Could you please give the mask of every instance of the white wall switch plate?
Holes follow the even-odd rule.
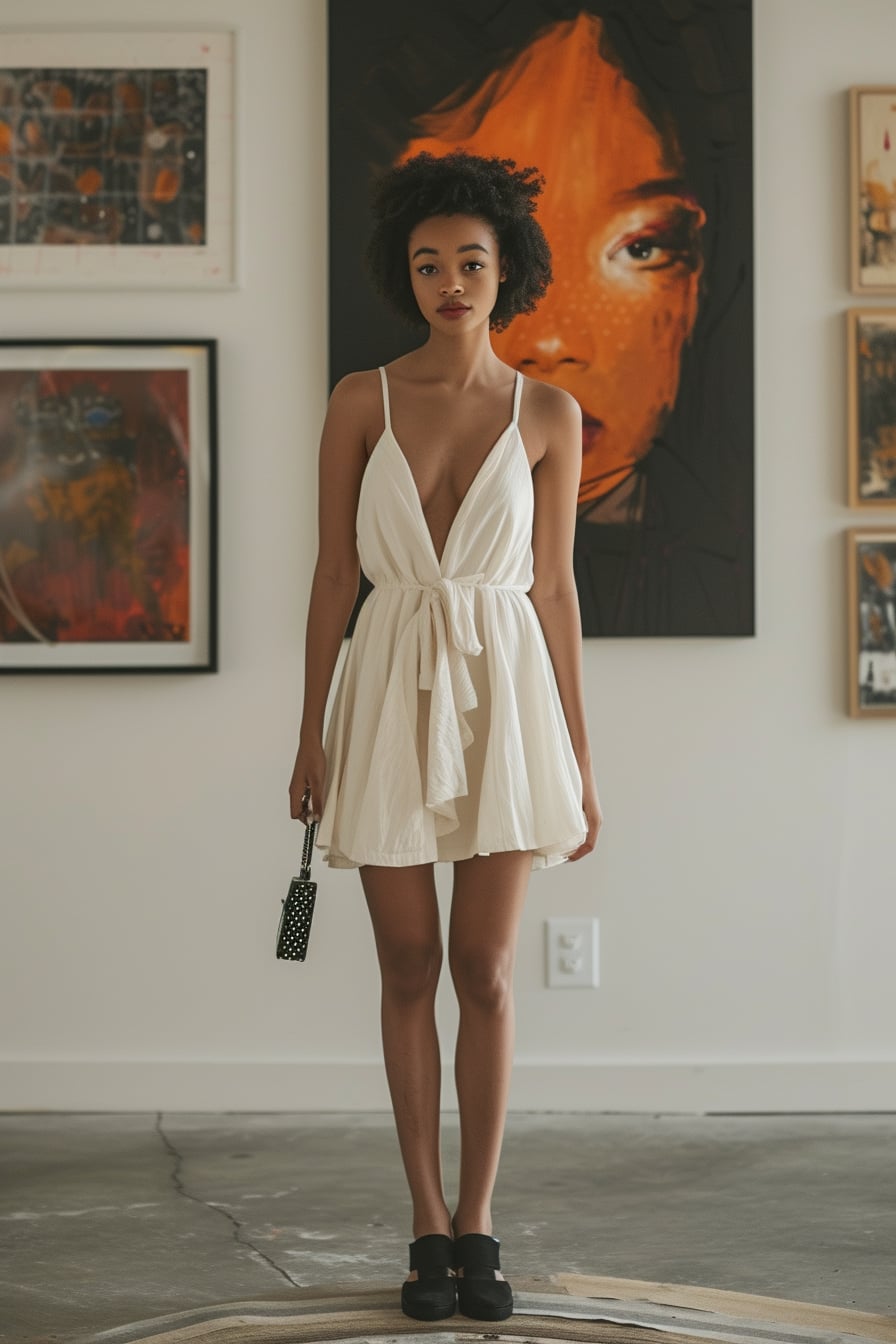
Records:
[[[549,988],[589,988],[598,986],[598,956],[599,946],[597,918],[551,918],[545,921],[546,979]]]

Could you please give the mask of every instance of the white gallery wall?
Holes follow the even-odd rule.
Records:
[[[226,292],[3,292],[0,303],[2,337],[215,337],[219,342],[220,674],[0,678],[0,1107],[8,1109],[384,1109],[389,1101],[381,1066],[375,950],[357,873],[319,870],[320,893],[307,963],[276,963],[274,929],[302,836],[285,799],[301,702],[304,617],[315,548],[316,445],[326,400],[326,26],[323,0],[0,0],[0,26],[71,23],[222,24],[237,27],[236,116],[240,288]],[[584,862],[533,874],[517,959],[517,1059],[511,1105],[523,1109],[693,1110],[896,1109],[896,869],[893,858],[896,722],[846,718],[845,527],[886,518],[845,508],[845,316],[847,293],[848,86],[896,82],[894,0],[756,0],[758,635],[750,640],[587,641],[584,660],[589,723],[607,824],[596,853]],[[550,914],[600,917],[600,988],[551,991],[544,986],[543,922]],[[451,1060],[456,1017],[446,967],[439,1002],[447,1106],[452,1107]],[[451,867],[438,867],[445,912]]]

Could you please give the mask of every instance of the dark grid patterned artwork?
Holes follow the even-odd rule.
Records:
[[[175,248],[202,246],[206,241],[207,69],[0,68],[0,246],[61,246],[105,244]]]

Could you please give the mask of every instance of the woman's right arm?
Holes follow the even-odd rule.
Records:
[[[305,640],[305,685],[299,744],[289,788],[290,816],[307,820],[312,813],[318,820],[323,809],[326,765],[323,746],[324,714],[332,678],[347,623],[357,597],[360,573],[356,542],[356,514],[360,486],[367,459],[366,430],[371,414],[371,374],[358,372],[341,380],[331,395],[320,443],[318,499],[318,554],[311,586]],[[311,790],[310,814],[303,811],[302,798],[307,788]]]

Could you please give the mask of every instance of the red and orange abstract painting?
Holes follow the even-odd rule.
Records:
[[[97,348],[94,359],[31,361],[26,346],[17,346],[17,357],[0,369],[0,665],[18,666],[16,655],[48,655],[48,668],[65,661],[65,649],[82,652],[81,666],[90,667],[98,660],[89,650],[107,650],[99,661],[114,666],[116,648],[129,652],[132,664],[151,648],[187,648],[197,635],[196,601],[204,612],[208,597],[194,592],[195,547],[204,548],[210,532],[207,517],[197,526],[197,508],[207,470],[197,471],[197,459],[207,461],[208,444],[193,443],[192,385],[189,367],[156,366],[118,367]]]

